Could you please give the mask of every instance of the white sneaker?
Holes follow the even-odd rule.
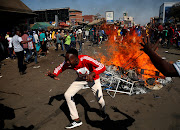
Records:
[[[67,129],[71,129],[82,125],[82,122],[80,121],[73,121],[73,122],[66,126],[65,128]]]
[[[84,89],[86,89],[91,88],[87,85],[85,85],[81,88]]]

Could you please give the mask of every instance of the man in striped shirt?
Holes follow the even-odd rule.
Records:
[[[65,61],[57,67],[55,68],[53,73],[48,72],[48,76],[49,76],[57,80],[59,80],[60,79],[56,77],[65,70],[68,69],[73,69],[77,71],[78,77],[70,86],[67,90],[64,95],[68,105],[70,111],[70,115],[73,121],[69,125],[64,128],[69,129],[82,125],[82,123],[80,119],[79,118],[78,114],[73,97],[78,91],[82,89],[85,85],[89,85],[89,86],[91,89],[101,107],[102,116],[104,119],[107,115],[105,113],[105,102],[103,98],[103,95],[100,81],[99,74],[105,71],[106,70],[105,66],[96,60],[86,55],[79,55],[78,57],[78,52],[76,49],[72,48],[66,52]]]

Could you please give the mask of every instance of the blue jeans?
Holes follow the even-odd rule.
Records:
[[[79,44],[79,52],[82,52],[82,41],[77,41]]]
[[[34,60],[36,64],[37,62],[37,51],[29,49],[29,53],[27,54],[27,58],[25,60],[27,63],[28,61],[31,57],[32,56],[32,52],[34,52],[35,59]]]
[[[64,50],[64,44],[62,39],[61,44],[61,50]]]
[[[29,52],[29,49],[28,48],[24,48],[24,55],[26,58]]]

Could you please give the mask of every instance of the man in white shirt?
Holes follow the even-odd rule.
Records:
[[[36,32],[35,32],[33,36],[34,36],[35,44],[39,43],[39,38]]]
[[[16,31],[16,34],[13,36],[12,41],[14,48],[14,50],[17,56],[18,60],[18,65],[19,71],[21,75],[25,74],[25,67],[23,63],[24,58],[24,54],[22,44],[28,43],[29,42],[33,40],[25,41],[24,42],[20,36],[20,31]]]
[[[87,30],[86,29],[85,34],[87,41],[89,38],[88,39],[89,35],[89,30]]]

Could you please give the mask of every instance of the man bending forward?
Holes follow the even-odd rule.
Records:
[[[90,57],[86,55],[79,55],[78,57],[78,52],[76,49],[72,48],[66,52],[65,61],[57,67],[55,68],[53,73],[50,73],[49,71],[48,76],[49,76],[57,80],[58,80],[57,76],[65,70],[68,69],[73,69],[77,71],[78,77],[70,86],[67,90],[64,95],[68,105],[70,111],[70,115],[73,121],[67,126],[64,128],[69,129],[82,125],[82,123],[79,117],[75,104],[73,97],[74,95],[86,85],[89,84],[89,85],[99,104],[100,105],[102,114],[105,115],[105,102],[103,98],[103,95],[100,81],[99,74],[105,71],[106,69],[104,65]]]

